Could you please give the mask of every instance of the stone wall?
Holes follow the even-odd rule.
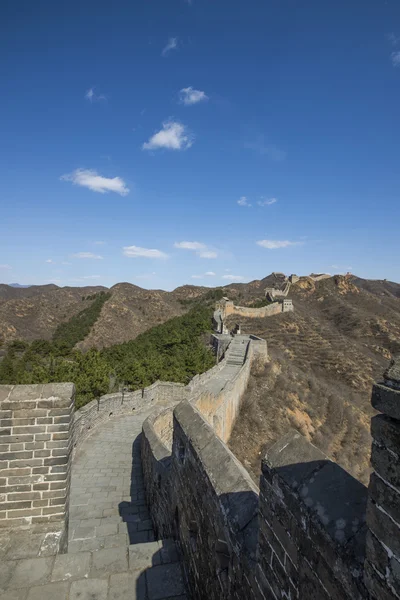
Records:
[[[373,417],[371,431],[373,439],[371,461],[372,465],[375,470],[370,479],[367,515],[367,522],[369,529],[367,536],[367,558],[365,572],[365,581],[376,600],[386,600],[393,597],[400,598],[400,356],[397,363],[393,363],[386,373],[384,381],[373,386],[372,406],[382,414]]]
[[[239,316],[251,318],[262,318],[282,313],[282,302],[275,302],[267,306],[259,308],[255,308],[236,306],[228,307],[224,315],[224,318],[234,314]]]
[[[168,404],[180,401],[188,397],[188,392],[185,385],[177,383],[157,381],[149,387],[133,392],[123,393],[121,392],[102,396],[98,399],[90,402],[76,412],[74,416],[74,448],[76,448],[92,433],[93,429],[108,419],[112,416],[126,414],[144,407],[154,406],[164,403]]]
[[[48,523],[55,523],[63,530],[68,520],[68,503],[70,479],[74,398],[74,385],[69,383],[37,385],[0,386],[0,526],[12,527]]]
[[[156,531],[163,535],[173,535],[179,542],[193,598],[277,600],[300,598],[306,600],[400,600],[400,365],[389,370],[383,383],[374,386],[372,401],[374,407],[383,413],[372,420],[373,449],[372,464],[375,469],[368,489],[328,458],[293,429],[269,450],[263,462],[259,494],[244,468],[232,454],[216,431],[219,425],[211,415],[212,397],[204,403],[202,395],[180,403],[172,410],[156,415],[143,424],[142,455],[146,493]],[[252,361],[247,360],[237,377],[240,381]],[[216,395],[214,417],[218,413],[220,398]],[[226,398],[233,398],[226,387]]]

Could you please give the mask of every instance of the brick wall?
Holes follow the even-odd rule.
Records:
[[[70,480],[73,412],[74,408],[74,385],[67,383],[61,384],[0,386],[0,526],[12,527],[30,524],[59,523],[62,528],[68,520],[68,503]]]
[[[365,582],[375,600],[386,600],[400,597],[400,376],[400,369],[394,374],[394,367],[387,372],[384,382],[373,386],[372,405],[383,414],[373,417],[371,424],[371,431],[373,439],[371,462],[375,471],[370,478],[367,520],[369,530],[367,534],[367,558],[365,566]]]

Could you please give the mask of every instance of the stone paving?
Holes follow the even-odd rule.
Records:
[[[140,451],[140,434],[143,421],[150,413],[143,411],[134,415],[111,418],[90,436],[83,444],[73,462],[71,492],[68,554],[54,555],[54,534],[28,531],[0,533],[0,600],[119,600],[187,600],[179,557],[173,540],[155,540],[149,513],[145,504]]]

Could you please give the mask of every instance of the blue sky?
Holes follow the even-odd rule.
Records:
[[[0,281],[39,284],[54,282],[60,285],[114,284],[125,280],[144,287],[170,289],[182,284],[218,285],[261,278],[274,270],[295,273],[351,271],[362,277],[400,280],[399,242],[400,192],[399,146],[400,142],[400,3],[396,0],[341,0],[334,2],[286,0],[241,1],[237,0],[169,0],[36,2],[4,0],[0,9],[0,123],[1,197]]]

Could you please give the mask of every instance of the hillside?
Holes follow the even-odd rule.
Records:
[[[261,454],[291,427],[297,428],[322,450],[365,483],[368,479],[370,446],[369,425],[371,413],[370,398],[372,383],[381,376],[391,355],[400,352],[400,284],[386,282],[368,281],[353,277],[337,276],[317,283],[306,277],[292,286],[289,296],[293,299],[296,311],[263,319],[240,319],[242,332],[251,332],[267,339],[271,362],[265,369],[253,376],[246,397],[243,409],[230,441],[232,449],[257,478]],[[238,320],[231,316],[231,325]]]

